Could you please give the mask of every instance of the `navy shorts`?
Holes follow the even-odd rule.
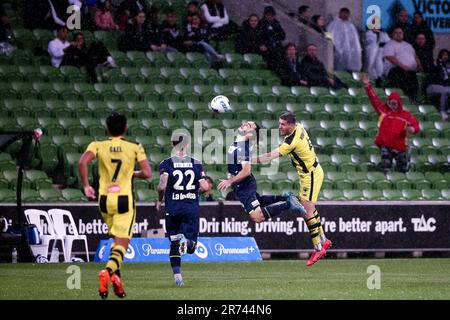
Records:
[[[199,211],[195,212],[190,212],[175,214],[166,214],[165,220],[167,236],[170,237],[182,233],[188,239],[196,242],[198,237],[199,231]]]
[[[257,187],[256,180],[252,177],[250,177],[245,180],[241,184],[235,185],[235,192],[240,201],[244,205],[245,211],[249,214],[257,208],[260,207],[260,203],[258,199],[257,191]]]

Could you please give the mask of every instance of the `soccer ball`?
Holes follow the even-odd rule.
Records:
[[[215,97],[214,97],[208,105],[211,110],[218,113],[223,113],[231,111],[231,107],[229,99],[225,96],[224,95],[220,95]]]

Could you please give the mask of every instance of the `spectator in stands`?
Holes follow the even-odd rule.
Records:
[[[311,27],[315,30],[323,35],[327,32],[326,26],[325,19],[322,15],[314,15],[311,19]]]
[[[57,34],[55,39],[49,42],[48,47],[48,52],[51,59],[51,63],[55,68],[59,68],[64,57],[65,49],[69,47],[70,43],[67,40],[67,35],[68,31],[66,27],[62,26],[57,29]]]
[[[332,35],[335,49],[334,56],[335,54],[334,65],[336,70],[351,71],[360,71],[362,67],[361,46],[358,32],[356,28],[350,20],[350,10],[344,7],[339,10],[339,17],[336,17],[328,26],[328,30]]]
[[[128,24],[126,28],[124,37],[122,38],[122,42],[121,49],[125,51],[141,51],[145,52],[150,50],[150,38],[151,36],[148,31],[146,23],[146,15],[144,12],[140,12],[134,17],[132,22]]]
[[[415,40],[416,40],[418,34],[422,34],[425,36],[426,40],[426,46],[429,50],[433,50],[435,46],[435,40],[434,35],[432,31],[429,27],[424,19],[422,14],[419,10],[414,13],[414,18],[411,27],[411,33],[414,41]]]
[[[402,10],[398,13],[397,17],[397,21],[394,24],[389,30],[389,33],[391,36],[395,28],[401,28],[403,32],[404,36],[404,41],[405,41],[412,45],[414,42],[414,35],[411,24],[408,21],[408,14],[407,10]]]
[[[121,31],[125,31],[126,28],[129,22],[130,16],[131,18],[131,13],[129,8],[127,4],[129,2],[127,1],[123,1],[119,6],[117,10],[117,23]]]
[[[439,94],[440,96],[439,110],[443,120],[448,121],[449,120],[450,106],[450,62],[449,58],[450,52],[446,49],[442,49],[439,53],[435,64],[427,76],[427,80],[428,84],[427,89],[427,94],[430,95],[435,94]]]
[[[207,176],[202,177],[206,180],[209,186],[209,190],[201,194],[200,195],[200,201],[205,202],[215,201],[212,195],[212,191],[214,186],[214,183],[211,177]]]
[[[96,27],[100,30],[118,30],[119,26],[117,25],[113,19],[111,12],[111,4],[110,0],[106,0],[103,2],[99,2],[98,5],[98,9],[95,14],[95,21]]]
[[[397,171],[406,172],[410,170],[410,161],[406,139],[407,135],[417,134],[420,130],[419,123],[409,112],[403,109],[402,101],[398,92],[392,92],[387,99],[386,105],[379,99],[367,76],[364,76],[362,80],[367,94],[375,110],[379,116],[380,121],[378,133],[375,142],[381,151],[381,167],[386,174],[392,167],[393,159],[395,159]]]
[[[184,34],[184,44],[186,48],[186,51],[203,52],[208,59],[219,61],[224,61],[224,56],[218,53],[209,43],[209,33],[208,29],[202,22],[201,18],[199,14],[192,14],[190,18],[191,22],[186,26]]]
[[[379,23],[373,23],[373,28],[366,31],[365,37],[366,49],[365,47],[367,66],[367,71],[371,79],[376,80],[377,86],[381,85],[381,79],[383,75],[384,69],[384,64],[383,57],[384,45],[391,40],[388,34],[381,29],[380,28],[381,24]]]
[[[283,51],[282,42],[285,39],[286,35],[281,25],[275,17],[276,13],[275,9],[271,6],[266,6],[264,9],[264,18],[260,21],[259,28],[261,32],[262,37],[264,46],[268,48],[267,53],[264,57],[265,58],[269,68],[276,71],[278,62],[282,59],[283,55]]]
[[[159,51],[164,53],[168,51],[167,46],[163,41],[162,36],[160,29],[159,16],[159,9],[153,5],[147,12],[146,25],[150,38],[150,47],[152,51]],[[169,50],[172,51],[174,50]]]
[[[209,25],[211,37],[215,40],[226,40],[231,35],[232,31],[230,27],[230,22],[228,14],[226,9],[223,4],[222,0],[206,0],[204,4],[199,7],[202,13],[203,20]]]
[[[157,51],[166,52],[166,45],[161,43],[161,38],[159,32],[159,26],[155,26],[155,24],[147,23],[146,16],[145,12],[140,12],[133,20],[133,22],[128,24],[124,35],[121,40],[120,49],[124,51],[133,51],[133,50],[146,52],[147,51]]]
[[[402,28],[398,27],[393,30],[392,38],[384,47],[383,55],[385,59],[384,73],[388,78],[391,86],[401,88],[408,96],[413,103],[417,102],[418,83],[417,81],[416,72],[422,69],[420,62],[415,53],[414,49],[410,44],[403,40],[403,33]]]
[[[288,86],[307,86],[308,84],[306,80],[302,76],[300,72],[301,68],[300,69],[300,64],[298,60],[296,44],[292,43],[288,43],[285,47],[285,55],[283,60],[280,64],[278,71],[281,80],[283,85]]]
[[[188,23],[192,22],[191,21],[191,15],[195,14],[199,14],[200,16],[200,10],[199,8],[200,6],[198,1],[191,1],[187,4],[186,9],[186,13],[187,15],[185,19],[184,20],[184,25],[182,26],[186,27]]]
[[[147,12],[148,8],[145,0],[125,0],[125,6],[129,12],[130,13],[130,17],[135,17],[141,12]]]
[[[166,17],[160,27],[161,32],[162,42],[167,45],[167,51],[183,51],[183,36],[177,24],[177,14],[175,10],[171,9],[166,13]]]
[[[302,23],[306,25],[306,26],[313,27],[311,19],[312,15],[311,11],[309,6],[305,5],[301,5],[298,9],[298,20]]]
[[[433,67],[434,64],[433,53],[432,49],[427,45],[427,41],[425,35],[422,33],[418,33],[414,44],[413,47],[415,51],[416,55],[419,59],[423,70],[426,73],[430,72],[430,71]]]
[[[6,54],[8,55],[12,53],[16,49],[11,43],[12,38],[13,36],[11,27],[10,23],[10,19],[7,15],[2,13],[0,17],[0,54]]]
[[[77,32],[74,36],[73,41],[70,46],[65,49],[65,53],[61,65],[65,65],[74,66],[80,68],[85,67],[91,82],[96,84],[97,80],[97,76],[95,68],[100,64],[107,64],[115,67],[115,63],[108,51],[101,42],[93,42],[88,49],[83,35],[81,32]]]
[[[236,42],[235,47],[237,52],[241,54],[251,53],[256,54],[260,54],[264,55],[268,49],[263,43],[263,41],[260,28],[258,28],[259,24],[259,17],[255,14],[251,14],[242,24],[241,30],[236,38]]]
[[[324,66],[322,62],[318,60],[317,55],[317,48],[314,44],[310,44],[307,48],[307,52],[306,56],[302,60],[300,66],[300,73],[305,81],[307,86],[313,86],[326,87],[334,89],[339,89],[347,87],[339,78],[335,76],[329,75]]]

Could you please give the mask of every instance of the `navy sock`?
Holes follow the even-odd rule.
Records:
[[[260,204],[262,207],[266,207],[272,204],[283,201],[285,201],[287,200],[280,195],[267,195],[261,196],[257,194],[257,198],[260,203]]]
[[[290,207],[288,203],[284,202],[280,202],[282,203],[278,203],[272,204],[266,207],[262,208],[262,211],[266,220],[267,220],[274,217],[279,215],[285,211],[289,210]]]
[[[179,251],[179,242],[177,241],[175,242],[171,242],[170,251],[170,262],[173,272],[173,274],[177,274],[181,273],[181,257]]]

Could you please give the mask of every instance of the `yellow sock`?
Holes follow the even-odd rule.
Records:
[[[113,245],[111,249],[111,254],[110,252],[109,260],[107,263],[106,268],[109,268],[111,271],[113,273],[121,268],[126,251],[126,250],[123,246],[119,245]]]
[[[313,218],[310,218],[305,221],[308,227],[313,245],[316,250],[320,250],[322,249],[321,245],[319,229],[320,229],[320,224],[315,217],[311,217]]]
[[[319,234],[321,242],[327,241],[326,240],[326,239],[323,228],[321,223],[321,219],[319,214],[318,213],[317,208],[314,212],[314,218],[316,218],[317,222],[320,223],[319,232]]]

